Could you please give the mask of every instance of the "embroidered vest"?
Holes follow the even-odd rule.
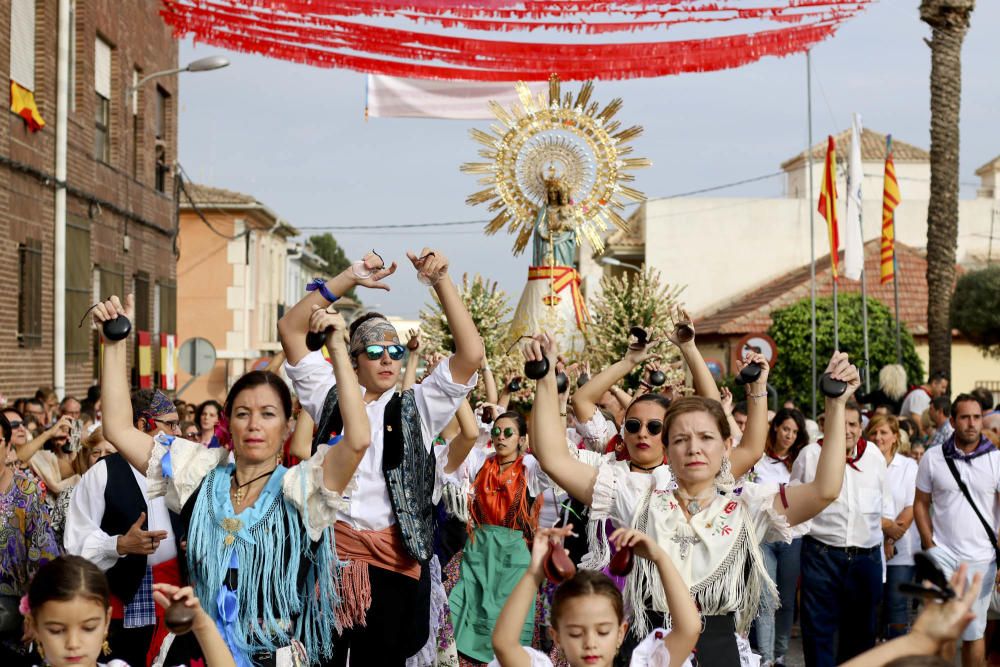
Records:
[[[424,442],[419,414],[412,389],[394,395],[386,406],[383,427],[384,436],[382,470],[389,493],[391,505],[408,554],[423,565],[433,556],[434,536],[434,508],[432,501],[435,477],[435,458]],[[327,444],[332,434],[342,434],[343,422],[339,407],[337,387],[333,386],[328,393],[312,447],[314,453],[320,444]]]
[[[104,492],[105,510],[100,523],[101,530],[110,535],[125,535],[141,514],[148,511],[147,504],[129,463],[119,454],[114,454],[103,459],[107,469],[107,482]],[[112,593],[125,604],[129,604],[137,591],[146,572],[147,556],[133,554],[120,557],[114,566],[107,571],[108,582]],[[144,522],[143,529],[148,531],[148,522]]]

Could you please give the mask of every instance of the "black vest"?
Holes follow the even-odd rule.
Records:
[[[407,553],[421,564],[425,564],[433,556],[434,536],[434,508],[432,500],[436,471],[434,455],[424,443],[420,418],[412,389],[393,396],[385,408],[383,431],[384,436],[382,469],[388,490],[392,507]],[[339,407],[337,387],[335,386],[328,392],[313,444],[313,453],[320,444],[327,444],[331,433],[342,433],[343,422]]]
[[[100,525],[101,530],[110,535],[125,535],[143,511],[148,513],[147,504],[129,463],[118,453],[102,459],[107,468],[107,482],[104,493],[105,509]],[[137,591],[145,574],[147,563],[147,556],[135,554],[120,557],[116,564],[106,572],[111,592],[126,605],[130,603]],[[144,522],[142,529],[148,530],[148,522]]]

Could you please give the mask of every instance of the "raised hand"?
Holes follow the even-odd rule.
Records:
[[[647,560],[654,561],[664,552],[652,537],[641,531],[633,529],[619,528],[610,536],[609,541],[619,550],[626,548],[631,548],[635,554]]]
[[[420,329],[410,329],[407,334],[407,348],[411,351],[417,351],[421,345],[420,336]]]
[[[839,397],[826,399],[846,403],[849,399],[860,386],[860,374],[856,366],[851,363],[847,354],[843,352],[835,352],[832,357],[825,372],[829,374],[831,378],[847,383],[847,390]]]
[[[95,305],[91,311],[94,324],[100,331],[104,322],[116,319],[120,316],[126,316],[131,322],[135,319],[134,315],[135,308],[134,295],[128,294],[125,298],[125,303],[123,304],[118,296],[113,295],[106,300]],[[105,341],[109,344],[113,341]]]
[[[752,363],[756,363],[762,369],[759,378],[754,382],[746,385],[748,392],[758,394],[767,391],[767,380],[769,372],[769,364],[766,357],[763,354],[755,352],[750,352],[743,360],[737,359],[735,365],[737,375],[746,366]]]
[[[968,567],[963,563],[951,578],[951,586],[956,593],[956,597],[944,603],[928,602],[914,623],[913,632],[925,635],[939,644],[957,640],[961,635],[965,628],[975,617],[975,613],[970,611],[981,590],[982,575],[976,572],[970,584],[967,578]]]
[[[672,330],[667,336],[671,343],[679,347],[685,344],[693,344],[695,337],[695,329],[690,317],[686,310],[679,306],[675,306],[672,311],[671,316],[674,326]]]
[[[732,415],[733,405],[733,396],[728,387],[722,387],[720,390],[721,400],[721,404],[724,412],[727,416]]]
[[[418,256],[411,251],[407,251],[407,256],[418,273],[418,278],[422,283],[433,286],[447,274],[449,263],[448,258],[441,252],[425,247]]]
[[[657,332],[649,331],[648,336],[644,344],[633,336],[629,335],[630,343],[623,358],[629,362],[634,366],[638,366],[644,362],[652,360],[658,360],[661,358],[653,353],[654,349],[663,342],[658,336]]]
[[[325,308],[314,305],[309,322],[309,331],[319,333],[325,333],[329,331],[326,342],[328,346],[332,346],[338,339],[345,342],[347,341],[347,325],[342,315],[341,315],[332,304]]]
[[[540,577],[544,576],[544,564],[550,548],[562,548],[563,540],[573,534],[571,524],[562,527],[552,528],[540,528],[535,532],[531,552],[531,559],[529,567],[529,571]]]
[[[357,285],[373,289],[381,289],[389,291],[390,287],[381,281],[396,272],[397,266],[395,260],[390,266],[386,267],[382,258],[373,250],[346,271],[350,272],[352,281]]]

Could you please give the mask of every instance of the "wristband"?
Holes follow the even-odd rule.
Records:
[[[321,278],[316,278],[306,286],[306,291],[309,292],[318,291],[323,298],[332,303],[337,301],[339,297],[330,292],[326,285],[326,281]]]

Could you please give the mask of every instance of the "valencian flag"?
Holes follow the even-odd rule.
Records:
[[[901,197],[895,171],[892,153],[891,134],[887,138],[887,152],[884,173],[884,182],[881,243],[881,283],[886,283],[894,280],[894,210],[899,205]]]
[[[833,279],[838,280],[839,246],[839,240],[836,207],[837,192],[836,187],[836,151],[834,138],[831,134],[828,138],[828,144],[823,178],[820,193],[818,210],[827,222],[830,245],[831,267]]]

